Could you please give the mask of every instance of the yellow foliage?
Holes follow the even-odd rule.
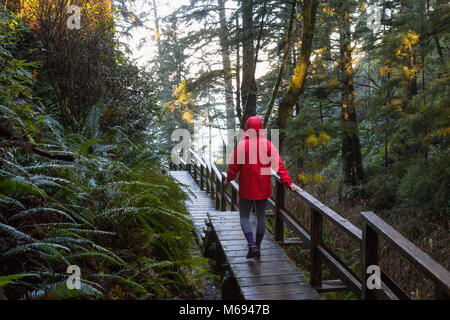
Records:
[[[182,120],[183,120],[189,123],[193,120],[194,116],[193,112],[191,111],[193,110],[185,110],[182,115]]]
[[[325,178],[325,177],[316,172],[309,174],[305,174],[301,173],[298,175],[298,179],[300,180],[302,185],[305,185],[309,183],[322,183]]]
[[[339,79],[336,77],[332,78],[328,83],[328,87],[333,88],[333,87],[337,87],[340,83]]]
[[[365,12],[367,5],[367,3],[366,2],[362,2],[362,3],[359,10],[361,12]]]
[[[156,28],[153,28],[154,33],[155,34],[151,36],[151,39],[154,40],[159,40],[160,38],[160,34]]]
[[[325,132],[321,131],[319,135],[319,139],[322,144],[323,146],[324,144],[324,146],[328,144],[330,140],[330,136]]]
[[[174,91],[172,95],[174,99],[167,102],[163,104],[163,107],[169,109],[172,113],[176,112],[180,112],[182,115],[182,119],[189,123],[191,123],[194,117],[194,115],[192,111],[189,107],[193,106],[196,102],[194,98],[192,97],[192,93],[187,91],[187,83],[184,79]]]
[[[327,8],[323,8],[322,11],[326,14],[330,16],[334,16],[334,13],[332,8],[330,7],[325,7]]]
[[[306,138],[305,141],[306,144],[311,147],[312,146],[317,146],[319,143],[319,139],[313,134],[312,134]]]
[[[428,140],[434,137],[442,137],[450,135],[450,127],[446,127],[446,128],[439,129],[434,131],[426,136],[424,139],[424,140]]]
[[[330,136],[325,132],[321,131],[317,137],[314,133],[310,135],[305,139],[305,143],[309,146],[307,147],[316,147],[320,144],[324,146],[326,146],[330,140]]]

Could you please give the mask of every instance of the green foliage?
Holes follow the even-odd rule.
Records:
[[[97,60],[109,68],[106,84],[112,90],[102,96],[94,89],[91,98],[97,102],[83,108],[84,115],[79,118],[69,116],[65,98],[57,95],[65,94],[43,77],[37,78],[39,63],[31,63],[24,57],[30,57],[25,39],[32,31],[18,18],[1,10],[0,29],[0,115],[1,120],[0,169],[0,286],[8,299],[145,299],[183,297],[194,297],[198,283],[194,273],[202,262],[190,256],[193,247],[192,226],[187,218],[183,203],[185,196],[172,179],[161,171],[161,158],[152,156],[156,148],[150,144],[154,136],[147,130],[159,116],[156,85],[143,71],[129,62],[119,50],[114,49],[110,64]],[[69,290],[65,282],[69,275],[65,274],[68,265],[78,265],[81,269],[82,284],[80,290]],[[73,155],[76,161],[51,160],[32,152],[31,146],[52,152]],[[107,43],[115,49],[116,43],[111,40]]]

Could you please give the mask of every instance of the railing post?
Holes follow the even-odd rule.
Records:
[[[202,164],[200,164],[200,190],[203,190],[204,188],[204,168]]]
[[[310,284],[314,287],[322,287],[322,258],[317,246],[322,244],[322,224],[323,222],[322,215],[313,208],[310,208],[310,228],[311,238],[310,257],[311,261],[310,274]]]
[[[186,164],[186,168],[189,174],[191,174],[191,154],[190,150],[188,150],[188,154]]]
[[[210,171],[208,165],[206,165],[206,173],[205,180],[206,188],[206,192],[209,193],[210,191],[210,181],[209,177],[210,175]]]
[[[193,174],[194,180],[196,184],[197,182],[197,161],[195,157],[194,159]]]
[[[220,186],[219,177],[216,176],[215,194],[215,209],[218,210],[220,209],[220,203],[219,194]]]
[[[275,224],[274,228],[275,238],[276,241],[280,242],[284,241],[284,223],[281,216],[281,209],[284,209],[284,197],[285,193],[284,191],[284,187],[281,182],[277,181],[276,182],[276,187],[275,208]]]
[[[233,211],[237,211],[237,192],[231,185],[231,203],[230,210]]]
[[[376,299],[375,290],[367,288],[367,280],[369,275],[367,273],[367,268],[372,265],[378,266],[378,242],[379,238],[377,233],[372,229],[366,221],[363,221],[362,237],[361,248],[361,264],[362,268],[361,283],[362,287],[361,294],[361,299],[366,300],[372,300]]]
[[[221,203],[220,210],[222,211],[226,211],[226,203],[225,192],[224,179],[222,175],[221,180],[220,186],[221,196],[221,200],[220,205]]]
[[[211,186],[210,191],[211,193],[210,192],[211,199],[214,199],[215,195],[214,190],[214,175],[213,164],[211,164],[210,171],[210,184]],[[216,189],[215,189],[216,191],[218,190]]]

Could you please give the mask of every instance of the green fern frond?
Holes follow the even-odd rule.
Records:
[[[49,162],[50,163],[43,163],[43,164],[28,166],[24,168],[27,170],[32,171],[49,170],[54,169],[58,170],[67,169],[76,169],[80,167],[76,164],[65,164]]]
[[[25,217],[33,215],[37,213],[47,213],[56,214],[64,217],[70,220],[75,223],[76,221],[68,214],[60,210],[52,208],[44,207],[40,207],[36,208],[25,210],[19,213],[12,216],[7,220],[10,221],[14,221],[22,218]]]
[[[42,227],[46,228],[44,227],[52,228],[60,230],[60,229],[64,230],[65,227],[69,228],[73,228],[82,227],[82,225],[77,223],[68,223],[60,222],[62,223],[55,222],[53,223],[39,223],[28,225],[22,225],[17,228],[22,229],[31,228]]]
[[[7,206],[15,206],[19,207],[23,209],[25,209],[25,206],[18,200],[5,196],[0,194],[0,205],[3,204]]]
[[[88,150],[89,148],[98,143],[102,141],[103,140],[99,139],[95,138],[96,139],[91,139],[83,143],[78,149],[78,154],[82,154]]]
[[[102,253],[93,251],[88,251],[90,252],[86,252],[78,253],[67,256],[67,259],[72,260],[72,259],[87,258],[99,258],[114,264],[121,265],[126,265],[126,263],[121,259],[117,257],[113,257],[107,254]]]
[[[0,230],[7,233],[15,239],[21,241],[31,242],[35,241],[32,237],[22,232],[11,226],[4,224],[0,223]]]
[[[144,287],[136,282],[117,275],[111,274],[94,274],[90,275],[93,277],[104,278],[109,278],[118,280],[123,283],[135,288],[136,289],[143,294],[149,293],[148,292],[148,290]]]
[[[74,232],[78,234],[91,235],[115,235],[118,233],[114,232],[106,231],[90,229],[69,228],[68,228],[63,230],[66,231],[70,231]]]
[[[25,299],[34,300],[62,300],[78,298],[86,296],[100,298],[104,296],[100,291],[89,285],[81,282],[80,289],[69,289],[65,280],[60,282],[51,284],[44,288],[27,293]]]
[[[45,180],[51,181],[60,185],[69,185],[73,183],[70,180],[59,177],[55,177],[41,174],[34,174],[36,175],[31,175],[29,179],[33,182],[35,183],[36,180],[42,180],[40,179],[47,181]]]
[[[43,250],[45,253],[46,249],[49,252],[55,249],[61,249],[70,252],[71,250],[67,247],[56,244],[43,242],[36,242],[28,244],[19,246],[9,250],[1,255],[0,259],[3,259],[7,257],[12,256],[30,251],[33,251],[39,249],[39,250]]]
[[[11,120],[12,120],[18,123],[21,128],[25,130],[26,126],[20,117],[16,112],[9,108],[5,106],[0,104],[0,119]]]
[[[4,276],[0,276],[0,288],[1,288],[14,281],[15,280],[21,279],[25,277],[38,277],[40,276],[34,273],[21,273],[23,274],[8,275]]]
[[[143,187],[151,189],[151,190],[160,188],[161,189],[168,189],[169,187],[165,185],[159,185],[148,182],[138,181],[117,181],[115,182],[109,183],[104,185],[104,186],[99,187],[98,189],[106,189],[119,188],[129,186],[136,186]]]
[[[0,194],[15,194],[20,192],[24,192],[32,195],[41,196],[47,198],[46,194],[43,190],[36,186],[31,183],[24,178],[19,176],[0,176]]]
[[[6,167],[8,167],[12,169],[12,171],[17,172],[21,172],[19,173],[25,176],[29,176],[29,173],[25,170],[26,169],[18,164],[12,162],[5,158],[0,159],[5,166]]]

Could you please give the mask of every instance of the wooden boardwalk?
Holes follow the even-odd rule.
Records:
[[[191,192],[190,199],[185,202],[194,225],[197,236],[204,239],[207,221],[217,240],[220,251],[224,253],[224,259],[237,283],[240,289],[240,296],[247,300],[313,300],[320,299],[319,294],[308,283],[304,281],[302,273],[298,270],[280,246],[267,232],[261,246],[261,258],[246,259],[247,249],[247,243],[241,229],[239,217],[239,213],[235,211],[219,211],[215,209],[209,196],[205,191],[201,190],[187,171],[170,171],[171,175],[180,182],[188,186]],[[256,217],[252,214],[250,220],[254,230],[256,223]]]

